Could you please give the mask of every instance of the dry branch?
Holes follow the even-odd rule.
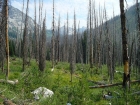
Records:
[[[133,93],[130,95],[138,94],[136,95],[140,95],[140,91],[138,91]]]
[[[96,86],[89,86],[90,89],[97,88],[102,88],[114,86],[122,85],[122,83],[117,83],[113,84],[109,84]],[[132,81],[129,82],[132,83],[140,82],[140,80],[134,80]]]
[[[13,80],[15,81],[10,80],[0,79],[0,82],[3,83],[8,83],[12,85],[18,84],[18,80]]]

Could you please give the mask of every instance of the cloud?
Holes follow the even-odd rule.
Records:
[[[60,13],[61,19],[61,27],[66,22],[67,16],[67,11],[69,14],[69,24],[71,27],[73,23],[74,11],[75,9],[76,17],[77,21],[80,21],[81,27],[84,26],[86,26],[87,16],[88,10],[89,0],[54,0],[55,2],[55,22],[57,25],[58,18]],[[108,19],[112,17],[113,15],[113,8],[114,10],[115,15],[118,15],[120,12],[119,4],[119,0],[95,0],[95,6],[97,11],[99,8],[99,3],[102,9],[104,9],[104,3],[107,11],[107,13]],[[52,24],[52,19],[53,3],[52,5],[53,0],[44,0],[43,5],[43,13],[42,17],[44,17],[45,11],[46,9],[46,12],[47,28],[51,28]],[[11,0],[11,4],[15,7],[21,10],[22,8],[22,2],[23,0],[16,0]],[[29,14],[33,19],[34,17],[34,0],[30,0],[29,9]],[[129,5],[130,7],[133,3],[133,1],[131,0],[127,0],[128,7]],[[38,11],[39,2],[38,2],[39,0],[36,0],[37,10],[38,17],[39,13],[39,9]],[[26,2],[28,0],[25,0],[23,1],[25,1],[25,8],[26,6]],[[40,0],[41,1],[43,0]]]

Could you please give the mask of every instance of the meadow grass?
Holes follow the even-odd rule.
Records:
[[[103,82],[107,84],[109,83],[109,79],[107,67],[108,66],[104,65],[99,69],[98,68],[98,73],[96,73],[96,66],[92,69],[89,68],[89,65],[81,64],[76,64],[76,67],[75,72],[72,77],[73,77],[73,81],[71,83],[70,78],[70,76],[69,63],[63,62],[59,62],[55,67],[53,72],[51,71],[52,67],[50,61],[46,61],[46,67],[44,71],[44,72],[39,71],[38,68],[36,61],[32,58],[30,65],[25,67],[27,68],[24,70],[26,71],[22,72],[22,60],[21,58],[17,58],[13,61],[11,57],[10,62],[10,72],[9,79],[11,80],[18,79],[19,83],[15,85],[11,85],[7,83],[0,83],[0,102],[1,104],[4,98],[13,99],[14,102],[18,104],[21,103],[25,103],[28,105],[29,103],[33,103],[35,105],[66,105],[67,101],[73,105],[105,105],[111,102],[114,105],[123,105],[127,99],[128,102],[132,104],[140,102],[139,101],[140,96],[137,95],[133,96],[130,94],[136,91],[139,91],[140,85],[138,84],[132,84],[130,92],[126,95],[124,94],[124,90],[121,86],[109,87],[107,88],[89,89],[89,86],[93,86],[97,85],[97,84],[90,82],[89,81],[89,80]],[[45,87],[53,91],[54,95],[51,97],[46,99],[42,98],[38,101],[33,100],[33,94],[30,93],[39,87]],[[103,97],[103,92],[104,90],[106,94],[110,90],[113,94],[113,98],[110,100],[105,100]],[[120,82],[122,82],[122,74],[118,73],[115,73],[113,83]],[[3,73],[0,69],[0,79],[4,79],[5,77],[5,73]],[[120,66],[119,66],[115,69],[121,71],[124,69]],[[119,95],[114,92],[117,92],[121,95]]]

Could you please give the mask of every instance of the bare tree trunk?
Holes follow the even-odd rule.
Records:
[[[68,12],[67,14],[67,28],[66,41],[66,62],[68,62],[68,57],[69,59],[68,52],[68,40],[69,28],[69,23]]]
[[[34,28],[35,42],[35,56],[36,62],[39,62],[39,36],[37,32],[37,27],[36,14],[36,0],[34,0],[35,10],[35,18],[34,22],[35,26]]]
[[[19,49],[18,54],[19,52],[18,56],[21,57],[22,56],[21,52],[22,46],[22,37],[21,39],[23,32],[23,28],[22,30],[23,26],[22,28],[23,25],[21,21],[21,29],[19,39]],[[23,16],[24,4],[24,0],[21,2],[23,2],[22,11],[22,22],[23,20]]]
[[[87,35],[84,36],[84,40],[86,36],[87,40],[87,44],[86,42],[87,47],[86,50],[86,55],[85,53],[86,57],[86,64],[88,64],[89,60],[90,46],[89,47],[90,42],[89,31],[89,19],[90,9],[88,9],[88,13],[87,16],[88,14],[87,19],[87,30],[85,34]],[[89,6],[89,8],[90,8],[90,7]]]
[[[66,48],[66,33],[65,22],[64,24],[64,33],[63,38],[64,36],[63,43],[63,61],[66,62],[66,51],[67,53]]]
[[[5,0],[5,6],[6,10],[5,8],[6,12],[5,10],[6,15],[5,16],[6,22],[5,26],[6,24],[5,33],[6,37],[5,35],[6,41],[6,53],[7,63],[7,67],[6,76],[6,80],[8,80],[9,74],[9,47],[8,34],[8,0]]]
[[[53,1],[53,21],[52,24],[53,26],[52,35],[53,33],[52,38],[52,58],[51,56],[52,60],[52,68],[54,68],[54,64],[55,54],[55,47],[54,49],[55,45],[55,41],[54,43],[55,35],[54,37],[55,32],[54,27],[55,29],[54,24],[54,0]]]
[[[92,21],[91,12],[91,0],[89,0],[89,5],[90,13],[89,11],[90,19],[90,68],[93,68],[93,43],[92,30],[92,24],[91,19]]]
[[[138,32],[137,33],[138,39],[138,43],[137,56],[137,64],[138,74],[140,74],[140,18],[139,9],[139,5],[138,0],[136,0],[136,4],[137,12],[137,28]]]
[[[57,56],[58,60],[57,60],[59,63],[60,59],[60,16],[59,16],[58,29],[58,38],[57,39],[58,43],[57,47],[58,45],[57,50]]]
[[[107,20],[106,9],[105,10],[105,20],[106,20],[105,24],[106,32],[105,33],[107,41],[107,61],[108,73],[110,78],[110,82],[111,84],[113,80],[113,76],[112,63],[112,48],[111,37],[109,33],[109,28]]]
[[[114,20],[113,23],[113,46],[112,59],[112,63],[113,77],[114,77],[115,68],[116,62],[116,57],[117,53],[116,48],[117,43],[116,42],[116,24]],[[114,17],[114,9],[113,11],[113,19]]]
[[[98,62],[97,71],[100,67],[101,69],[101,48],[102,44],[101,46],[102,42],[101,44],[102,40],[102,20],[103,20],[102,15],[102,11],[99,4],[99,13],[100,21],[99,21],[101,25],[99,29],[99,33],[98,44],[98,60],[97,60]]]
[[[121,24],[122,36],[122,40],[123,54],[123,60],[124,70],[123,85],[124,88],[129,88],[130,86],[130,80],[129,67],[129,63],[128,52],[127,37],[127,30],[125,24],[126,24],[126,20],[124,19],[126,19],[124,9],[124,0],[120,0],[120,9],[121,17],[120,15],[121,19]]]
[[[26,15],[25,20],[25,24],[23,36],[23,63],[22,70],[24,71],[25,70],[25,66],[27,62],[27,50],[28,52],[27,43],[27,39],[28,29],[27,31],[28,27],[27,29],[28,23],[28,10],[29,0],[27,2]]]
[[[18,56],[19,54],[20,42],[20,36],[18,26],[17,29],[16,36],[15,49],[15,55]]]
[[[0,61],[1,65],[0,66],[2,70],[3,73],[4,71],[4,64],[6,52],[5,53],[6,43],[6,39],[5,41],[6,37],[5,39],[6,34],[5,36],[6,21],[7,21],[5,17],[5,7],[4,3],[6,2],[2,1],[0,3],[1,3],[0,10],[1,8],[0,19]]]
[[[28,36],[29,40],[28,38],[29,45],[28,50],[29,59],[28,62],[28,66],[30,66],[30,62],[32,58],[32,54],[33,56],[32,51],[32,46],[33,48],[32,43],[32,33],[30,29],[29,38]]]
[[[71,32],[73,32],[72,39],[73,43],[72,41],[71,46],[70,59],[71,59],[70,62],[70,68],[71,80],[72,83],[72,76],[75,71],[76,55],[76,21],[75,10],[74,12],[74,29],[72,26],[73,31]]]
[[[73,41],[74,39],[73,48],[73,68],[72,72],[74,73],[75,72],[75,68],[76,58],[76,44],[77,36],[76,32],[77,34],[76,29],[76,19],[75,10],[74,12],[74,37]]]
[[[98,46],[97,37],[97,11],[94,9],[96,8],[95,5],[95,1],[92,0],[91,14],[92,20],[91,18],[91,22],[92,26],[91,24],[92,33],[92,37],[93,43],[92,41],[93,45],[93,48],[94,52],[93,56],[94,62],[93,62],[97,68],[97,44]],[[96,72],[97,74],[97,70],[96,68]],[[93,30],[94,28],[94,32]]]
[[[44,71],[46,64],[46,17],[45,17],[43,22],[43,26],[42,33],[40,36],[40,47],[39,50],[40,48],[39,55],[39,67],[40,71]]]
[[[60,60],[60,16],[59,14],[58,25],[57,33],[56,40],[56,63],[57,65]]]

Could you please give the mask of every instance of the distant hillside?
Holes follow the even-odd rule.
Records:
[[[10,37],[15,38],[17,34],[17,30],[18,30],[18,34],[19,34],[21,30],[21,26],[22,24],[22,29],[24,29],[24,23],[25,17],[25,13],[23,13],[23,21],[22,18],[22,12],[18,9],[12,6],[10,6],[9,9],[9,35]],[[28,17],[28,28],[29,30],[33,30],[34,28],[34,20],[30,17]],[[52,36],[51,28],[50,30],[46,30],[47,32],[47,36],[50,37]],[[64,31],[64,26],[60,27],[60,34],[63,35]],[[84,30],[85,32],[85,29],[87,28],[83,27],[79,29],[79,31],[81,34]],[[73,34],[72,33],[72,29],[73,28],[69,27],[69,35]]]
[[[23,28],[24,27],[24,23],[25,15],[23,12],[23,21],[22,18],[22,12],[18,9],[15,8],[11,6],[9,8],[9,36],[13,38],[15,38],[17,34],[17,30],[18,28],[18,33],[19,35],[21,28],[21,24]],[[127,26],[128,31],[129,29],[129,33],[134,32],[135,29],[136,31],[136,6],[134,5],[129,8],[128,9],[126,12]],[[114,30],[112,29],[113,27],[113,22],[116,25],[115,30],[116,31],[118,35],[117,37],[120,37],[121,29],[120,20],[120,16],[115,16],[115,17],[109,20],[108,19],[109,26],[109,30]],[[28,17],[29,30],[33,30],[34,26],[34,20],[30,17]],[[51,30],[46,30],[47,32],[47,36],[50,37],[52,36],[52,34]],[[79,29],[80,34],[81,33],[85,31],[86,29],[86,27],[83,27]],[[60,29],[61,36],[64,32],[64,27],[63,25]],[[72,29],[73,28],[69,27],[69,35],[72,34]]]
[[[132,5],[134,6],[129,7],[127,11],[126,12],[126,24],[128,32],[131,33],[135,31],[136,29],[137,22],[136,19],[136,5]],[[116,16],[108,21],[110,28],[111,31],[113,27],[113,22],[116,26],[115,30],[119,35],[121,31],[121,25],[120,16],[118,16],[120,15]]]
[[[10,6],[9,9],[9,36],[12,38],[16,38],[16,35],[18,35],[21,33],[21,26],[22,24],[22,29],[24,29],[24,24],[25,20],[24,22],[25,18],[25,13],[23,13],[23,21],[22,18],[22,13],[19,9],[15,8],[12,6]],[[28,29],[33,31],[34,27],[34,20],[30,17],[28,15]],[[47,36],[51,36],[51,30],[46,30],[47,32]],[[18,34],[17,33],[18,30]]]

